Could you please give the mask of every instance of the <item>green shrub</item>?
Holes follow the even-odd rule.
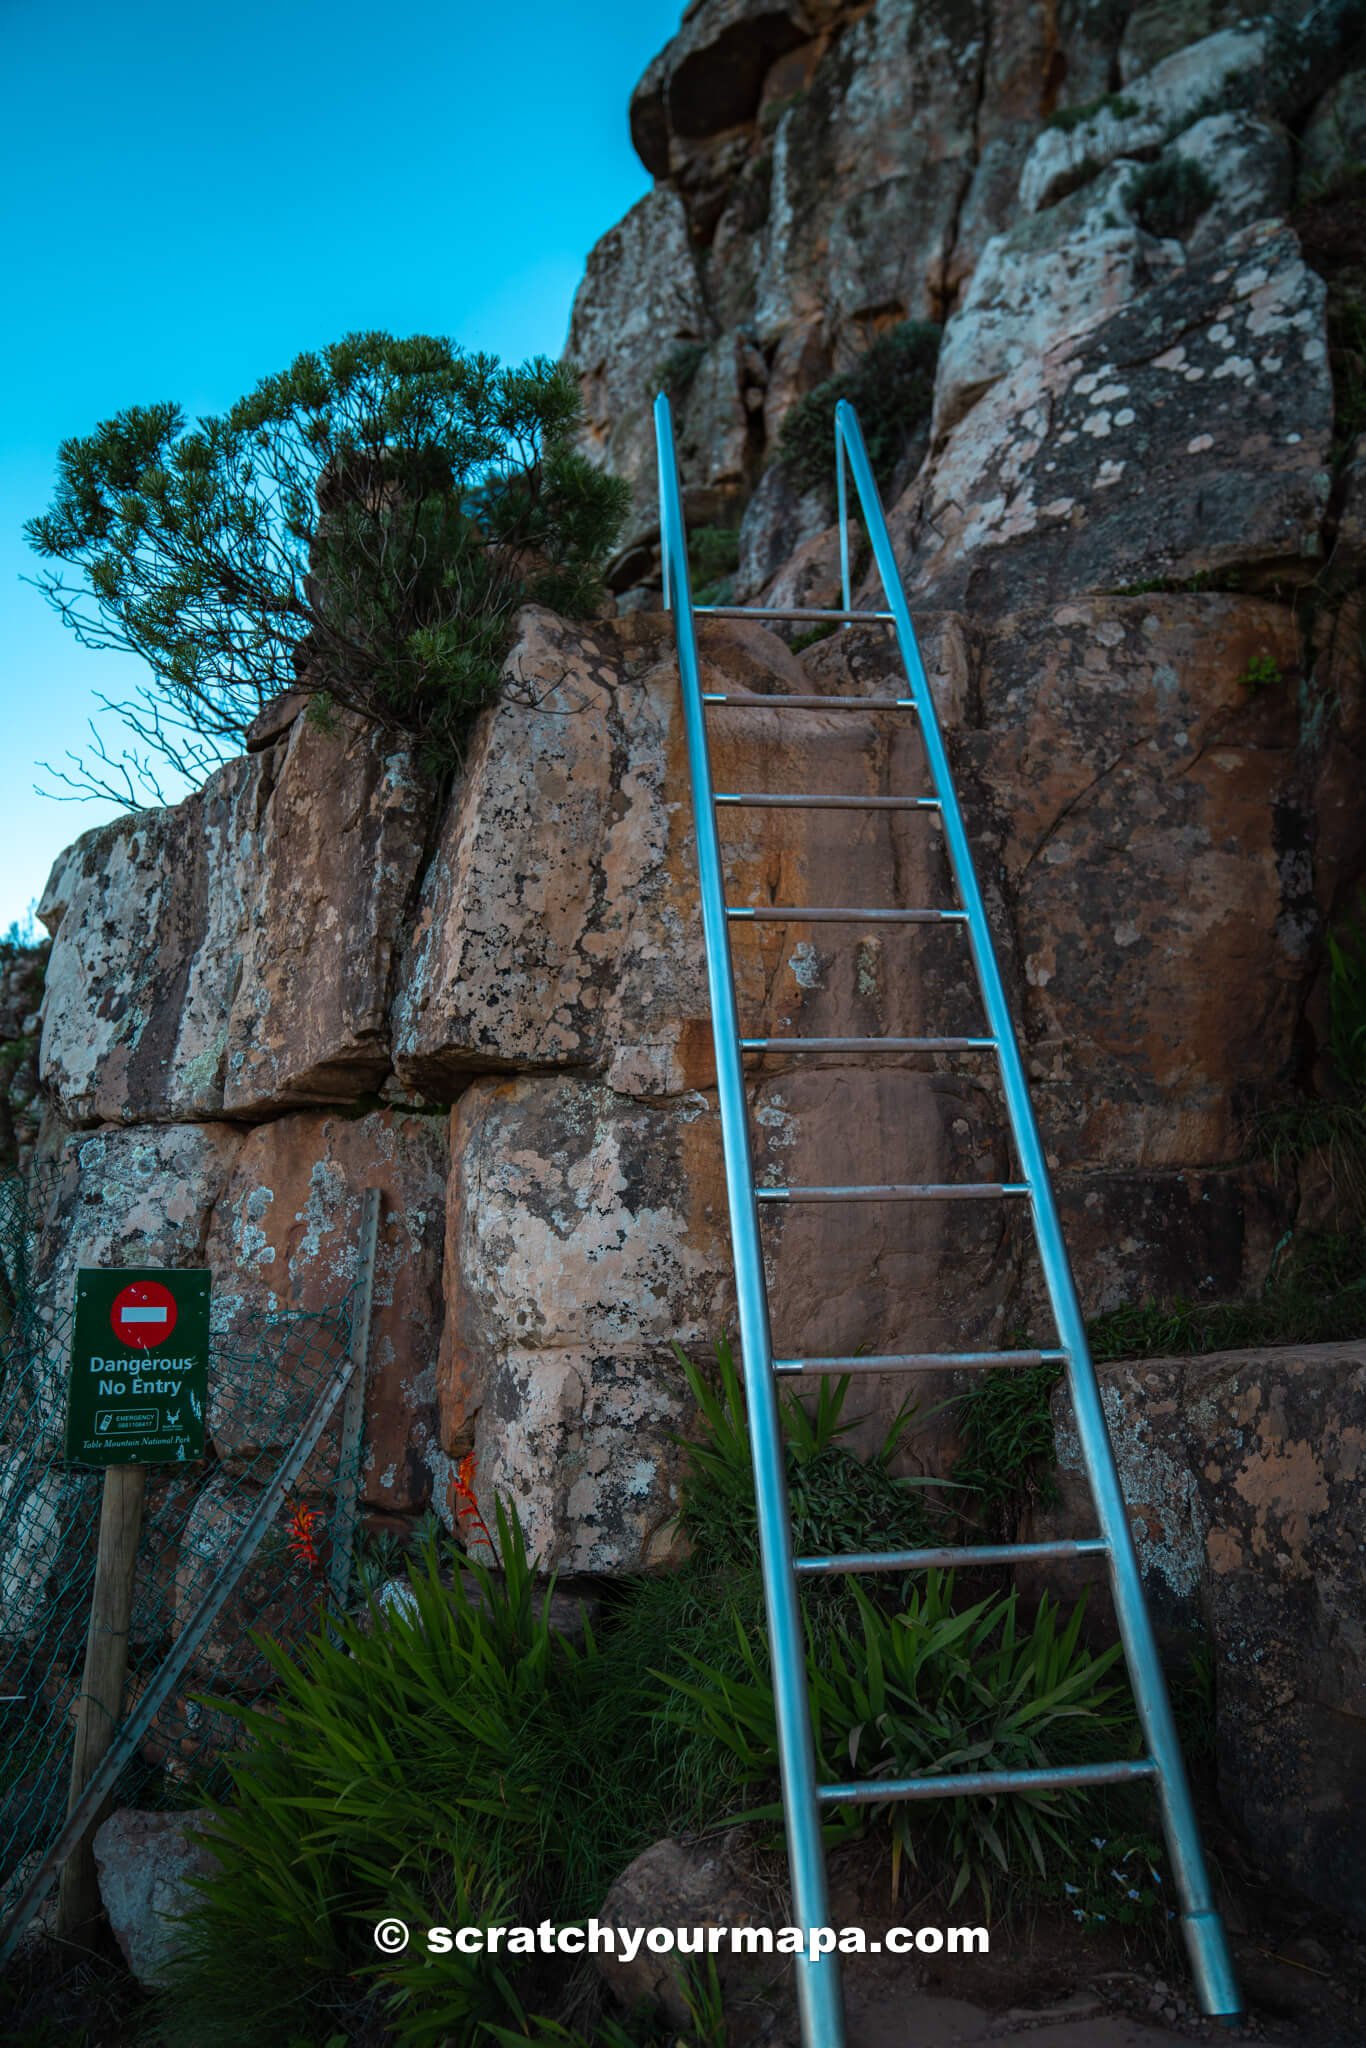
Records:
[[[1282,680],[1281,670],[1274,657],[1264,654],[1260,654],[1250,658],[1239,679],[1241,687],[1251,692],[1279,685]]]
[[[795,634],[790,642],[791,652],[798,653],[832,636],[838,629],[834,623],[823,623]]]
[[[707,352],[707,344],[700,341],[685,340],[677,343],[671,348],[656,367],[653,382],[656,388],[662,388],[674,402],[683,395],[691,385]]]
[[[689,564],[695,602],[704,604],[727,603],[732,595],[732,578],[739,565],[739,527],[702,526],[691,530],[688,535]]]
[[[456,758],[471,717],[496,689],[518,605],[531,598],[573,613],[591,609],[601,594],[600,570],[626,516],[628,487],[590,464],[573,442],[581,411],[576,377],[543,357],[505,370],[491,356],[463,354],[443,338],[362,333],[300,358],[221,415],[190,426],[174,403],[130,408],[62,446],[53,508],[25,528],[38,555],[76,570],[75,582],[49,571],[38,585],[84,644],[133,651],[149,663],[155,681],[135,703],[114,706],[149,753],[125,753],[126,794],[87,775],[87,784],[131,803],[152,759],[202,771],[241,747],[248,726],[271,696],[296,684],[421,744],[436,765]]]
[[[862,1461],[839,1441],[857,1424],[842,1415],[851,1379],[822,1380],[812,1413],[794,1393],[781,1402],[794,1547],[798,1554],[828,1554],[838,1551],[916,1547],[931,1540],[932,1526],[919,1491],[927,1482],[893,1476],[890,1469],[897,1447],[914,1418],[912,1408],[902,1408],[873,1457]],[[729,1344],[723,1340],[716,1348],[717,1370],[714,1380],[706,1379],[681,1352],[677,1353],[702,1418],[703,1434],[689,1449],[692,1474],[679,1521],[701,1558],[727,1569],[751,1563],[757,1558],[757,1520],[747,1422],[740,1379]]]
[[[371,1935],[381,1913],[426,1925],[563,1922],[597,1911],[610,1882],[648,1843],[684,1828],[732,1823],[771,1788],[776,1758],[748,1436],[735,1361],[723,1343],[711,1378],[686,1365],[702,1418],[683,1489],[682,1521],[694,1548],[680,1568],[626,1583],[579,1645],[551,1633],[548,1586],[537,1584],[516,1519],[498,1506],[499,1573],[428,1533],[406,1568],[411,1603],[382,1610],[372,1589],[362,1620],[337,1619],[293,1655],[266,1645],[278,1687],[268,1707],[233,1707],[250,1740],[226,1761],[233,1789],[205,1809],[219,1868],[202,1882],[158,2017],[168,2048],[251,2042],[254,2048],[327,2048],[338,2039],[406,2048],[470,2048],[491,2038],[593,2048],[662,2048],[677,2037],[646,2021],[579,2034],[566,2027],[565,1987],[534,1959],[376,1954]],[[953,1612],[951,1578],[932,1572],[914,1586],[881,1579],[872,1594],[839,1577],[805,1587],[809,1679],[824,1775],[987,1768],[1128,1753],[1131,1716],[1107,1677],[1117,1652],[1093,1658],[1080,1646],[1080,1609],[1065,1623],[1048,1601],[1026,1628],[1012,1593]],[[1080,1795],[1049,1794],[842,1813],[831,1822],[836,1836],[876,1825],[890,1840],[894,1882],[909,1865],[956,1897],[974,1885],[988,1902],[1003,1879],[1024,1888],[1054,1885],[1082,1854]],[[847,1449],[846,1381],[826,1385],[809,1410],[793,1396],[782,1403],[797,1550],[909,1548],[932,1527],[915,1485],[892,1477],[888,1463],[909,1417],[898,1417],[878,1455],[863,1464]],[[724,2033],[715,1973],[693,1981],[689,2048],[718,2048]],[[394,1561],[377,1550],[366,1566],[372,1588]]]
[[[1137,1728],[1123,1691],[1106,1681],[1120,1654],[1118,1645],[1096,1657],[1080,1644],[1081,1605],[1061,1628],[1056,1604],[1045,1597],[1030,1628],[1020,1626],[1014,1591],[955,1611],[952,1576],[933,1571],[890,1612],[851,1581],[846,1605],[826,1622],[819,1640],[808,1630],[808,1673],[818,1774],[822,1782],[1035,1767],[1134,1752]],[[1000,1879],[1027,1882],[1075,1859],[1084,1794],[1046,1792],[831,1810],[830,1832],[852,1838],[873,1824],[890,1834],[893,1895],[908,1867],[930,1885],[948,1878],[948,1904],[975,1888],[987,1912]],[[706,1731],[732,1754],[745,1782],[762,1792],[777,1774],[773,1692],[766,1653],[747,1637],[738,1644],[741,1673],[689,1657],[690,1676],[674,1682],[677,1720]],[[776,1818],[777,1803],[759,1808],[759,1817]]]
[[[1199,216],[1218,196],[1217,188],[1199,163],[1178,154],[1169,154],[1136,173],[1125,189],[1126,202],[1144,230],[1159,238],[1182,239]]]
[[[267,1644],[278,1687],[268,1708],[233,1707],[251,1742],[228,1759],[232,1796],[209,1804],[208,1833],[221,1868],[203,1883],[165,2004],[167,2042],[210,2048],[249,2039],[256,2048],[325,2041],[337,2022],[359,2032],[386,2014],[404,2048],[477,2040],[482,2020],[522,2015],[517,1988],[495,1958],[446,1956],[435,1966],[418,1947],[392,1961],[377,1956],[371,1933],[380,1914],[394,1913],[416,1927],[576,1917],[597,1907],[612,1875],[663,1829],[664,1815],[651,1798],[650,1724],[638,1697],[616,1684],[591,1633],[579,1649],[550,1631],[547,1588],[537,1588],[516,1521],[498,1509],[501,1575],[469,1557],[448,1584],[433,1540],[409,1569],[410,1610],[371,1606],[364,1620],[337,1619],[293,1657]]]
[[[825,380],[790,409],[782,424],[778,452],[802,490],[834,488],[833,422],[837,402],[846,398],[856,407],[875,476],[886,484],[914,434],[928,421],[933,404],[934,378],[942,330],[931,323],[908,321],[875,338],[854,368]]]
[[[1084,103],[1058,109],[1048,119],[1046,126],[1068,132],[1089,123],[1102,113],[1108,113],[1121,120],[1137,117],[1143,110],[1137,101],[1121,93],[1107,93]]]

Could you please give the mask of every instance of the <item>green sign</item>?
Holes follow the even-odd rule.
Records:
[[[68,1457],[94,1464],[184,1462],[204,1454],[209,1328],[210,1276],[208,1270],[82,1269],[77,1274],[75,1326],[69,1383],[66,1449]]]

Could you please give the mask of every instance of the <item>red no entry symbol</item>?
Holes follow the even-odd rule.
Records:
[[[159,1282],[141,1281],[129,1284],[115,1297],[111,1310],[111,1324],[117,1338],[132,1349],[145,1351],[158,1347],[170,1337],[177,1322],[177,1305],[170,1290]]]

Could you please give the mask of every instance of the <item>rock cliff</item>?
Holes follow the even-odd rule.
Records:
[[[384,1190],[362,1497],[377,1518],[452,1511],[452,1462],[473,1450],[480,1496],[510,1495],[545,1563],[573,1571],[623,1571],[668,1561],[685,1404],[670,1341],[700,1351],[727,1327],[732,1287],[672,629],[659,612],[650,403],[661,380],[675,392],[690,526],[732,531],[737,597],[828,602],[838,577],[832,501],[796,476],[780,431],[806,395],[908,319],[942,328],[932,404],[903,423],[884,472],[893,526],[950,743],[1088,1311],[1152,1296],[1218,1300],[1259,1288],[1296,1212],[1297,1189],[1247,1153],[1246,1114],[1313,1073],[1324,1026],[1323,931],[1366,867],[1359,617],[1366,496],[1343,315],[1361,245],[1336,177],[1362,104],[1331,7],[1299,35],[1212,0],[696,0],[632,98],[632,134],[655,187],[592,252],[570,332],[596,456],[633,482],[635,523],[616,565],[617,615],[574,625],[531,607],[453,788],[436,790],[404,749],[345,719],[330,733],[284,714],[185,803],[89,833],[59,860],[39,913],[53,935],[42,1028],[49,1271],[102,1257],[210,1262],[221,1329],[264,1309],[322,1306],[349,1285],[361,1188]],[[1048,1342],[1033,1256],[991,1213],[953,1203],[947,1216],[803,1211],[765,1224],[778,1344],[850,1351],[992,1343],[1022,1327]],[[969,1055],[862,1065],[769,1055],[751,1072],[761,1179],[995,1179],[1007,1170],[994,1076]],[[756,1036],[976,1030],[961,938],[922,930],[836,938],[797,924],[756,926],[735,941],[741,1014]],[[732,901],[944,902],[943,847],[924,815],[744,810],[724,821]],[[718,787],[904,792],[924,787],[917,740],[900,721],[753,707],[715,721]],[[878,627],[796,649],[754,624],[707,622],[701,647],[711,687],[886,695],[892,655]],[[952,1426],[941,1419],[908,1455],[938,1470]]]

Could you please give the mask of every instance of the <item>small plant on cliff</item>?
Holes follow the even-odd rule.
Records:
[[[802,490],[821,489],[833,492],[835,477],[833,427],[836,404],[847,397],[857,410],[873,469],[880,483],[888,482],[914,434],[929,421],[941,330],[930,322],[908,321],[875,338],[853,368],[825,380],[793,406],[783,421],[778,450]]]
[[[739,531],[736,527],[702,526],[691,531],[688,536],[689,567],[693,583],[694,602],[703,604],[728,603],[733,591],[733,577],[740,563]]]
[[[1090,123],[1102,114],[1109,114],[1117,120],[1125,120],[1137,117],[1142,111],[1140,104],[1130,97],[1120,93],[1108,93],[1089,101],[1058,109],[1049,117],[1046,126],[1068,132]]]
[[[472,714],[496,689],[518,605],[531,598],[570,612],[591,608],[600,593],[599,572],[625,517],[626,487],[593,467],[573,444],[581,406],[572,374],[540,357],[515,370],[434,337],[356,333],[268,378],[226,412],[190,425],[175,403],[131,407],[61,445],[54,503],[25,529],[37,554],[76,573],[46,572],[37,585],[86,646],[134,651],[150,664],[155,683],[113,709],[133,732],[138,747],[58,775],[70,788],[134,804],[143,790],[160,798],[157,764],[200,774],[240,747],[248,726],[269,699],[291,685],[418,741],[435,763],[455,757]]]
[[[1217,188],[1199,163],[1174,153],[1142,169],[1129,181],[1125,196],[1133,213],[1145,231],[1161,239],[1182,239],[1204,210],[1218,197]]]
[[[1274,657],[1263,653],[1250,658],[1240,676],[1239,681],[1242,687],[1251,693],[1279,685],[1282,680],[1281,670]]]

